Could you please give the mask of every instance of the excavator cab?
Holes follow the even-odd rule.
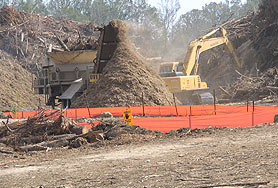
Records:
[[[183,67],[182,63],[178,62],[168,62],[166,63],[162,63],[160,66],[160,68],[159,73],[161,77],[165,77],[180,76],[184,76],[184,75],[183,71],[182,73]]]

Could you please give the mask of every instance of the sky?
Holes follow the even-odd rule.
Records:
[[[206,5],[204,4],[209,4],[211,2],[216,2],[218,3],[224,0],[179,0],[181,7],[180,12],[179,10],[179,14],[183,14],[193,9],[202,9],[202,6]],[[154,6],[158,6],[161,1],[162,0],[148,0],[149,3]],[[242,2],[246,2],[246,0],[242,0]]]

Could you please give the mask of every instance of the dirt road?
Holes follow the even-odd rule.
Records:
[[[134,143],[126,145],[114,146],[108,145],[97,148],[93,145],[75,149],[57,149],[46,152],[30,152],[27,154],[16,154],[12,155],[0,154],[0,187],[115,187],[206,187],[220,185],[253,184],[253,186],[236,186],[239,187],[278,187],[278,170],[277,166],[278,162],[278,125],[273,124],[244,129],[214,129],[202,131],[178,138],[179,137],[168,138],[142,143]]]

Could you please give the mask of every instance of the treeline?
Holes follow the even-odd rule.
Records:
[[[203,6],[201,10],[194,10],[180,14],[180,5],[178,0],[161,0],[159,5],[156,7],[150,5],[147,0],[46,0],[0,0],[0,6],[8,5],[16,7],[19,10],[23,10],[30,13],[37,13],[43,15],[52,15],[57,18],[62,17],[66,17],[73,20],[80,21],[90,21],[94,22],[98,25],[102,24],[106,24],[113,19],[119,19],[129,21],[131,26],[130,33],[136,45],[143,47],[148,47],[150,50],[144,50],[146,56],[155,56],[168,55],[172,53],[170,49],[178,49],[185,50],[188,43],[207,31],[211,27],[222,23],[230,19],[243,16],[249,11],[257,11],[260,0],[248,0],[244,3],[239,0],[226,0],[219,3],[212,2]]]

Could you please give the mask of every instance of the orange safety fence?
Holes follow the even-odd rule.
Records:
[[[144,111],[144,116],[169,116],[176,115],[183,116],[190,115],[190,111],[192,116],[213,115],[243,113],[247,112],[247,106],[247,105],[230,105],[232,106],[224,105],[216,105],[216,107],[213,105],[178,105],[177,107],[173,106],[145,106]],[[122,110],[128,107],[103,107],[101,108],[75,108],[63,110],[64,115],[70,118],[91,117],[95,117],[104,112],[108,112],[112,113],[112,115],[117,117],[122,116]],[[4,115],[10,115],[14,118],[26,118],[36,116],[40,111],[18,111],[15,116],[13,112],[5,112]],[[269,106],[255,105],[255,112],[269,110],[273,111],[277,111],[278,107],[274,106]],[[131,107],[133,116],[143,116],[143,108],[139,106],[135,107]],[[253,109],[252,105],[248,106],[248,110],[250,113]],[[58,110],[46,110],[45,113],[50,113]]]
[[[189,128],[193,129],[198,128],[203,129],[201,128],[216,127],[229,127],[233,128],[244,127],[249,127],[263,123],[273,123],[274,117],[278,111],[277,107],[276,110],[270,110],[255,112],[249,112],[230,114],[211,115],[207,116],[194,116],[164,117],[152,117],[134,118],[134,124],[152,130],[158,130],[164,132],[163,133],[182,128]]]
[[[269,106],[255,105],[253,110],[253,106],[249,104],[247,112],[247,105],[236,105],[232,106],[222,105],[216,105],[216,112],[213,105],[201,105],[183,106],[177,106],[178,116],[176,116],[176,110],[175,106],[148,106],[144,109],[146,117],[135,117],[137,116],[141,116],[143,113],[142,107],[131,107],[134,118],[133,120],[135,125],[139,125],[142,127],[153,130],[158,130],[165,132],[182,128],[190,128],[194,129],[197,128],[220,127],[248,127],[262,123],[269,123],[273,122],[275,114],[278,114],[278,107],[274,106]],[[87,117],[93,117],[105,112],[110,112],[115,116],[122,117],[122,110],[127,107],[107,107],[105,108],[92,108],[68,109],[63,112],[65,116],[72,118]],[[21,111],[15,116],[10,112],[4,112],[5,116],[10,114],[13,118],[25,118],[38,115],[38,111]],[[90,128],[93,126],[86,123],[80,123]],[[50,113],[58,110],[49,110],[44,113]],[[99,122],[99,121],[93,122],[96,126]],[[164,117],[169,116],[171,117]]]

